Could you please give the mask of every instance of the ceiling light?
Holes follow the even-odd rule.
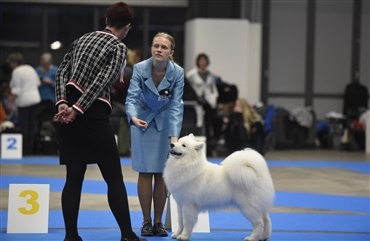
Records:
[[[56,41],[52,43],[51,42],[50,48],[53,50],[57,50],[61,48],[62,47],[62,43],[60,41]]]

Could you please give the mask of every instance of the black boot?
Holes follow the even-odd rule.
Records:
[[[65,238],[64,241],[83,241],[81,237],[78,236],[77,238]]]
[[[140,238],[136,236],[136,238],[122,238],[121,241],[147,241],[147,239]]]

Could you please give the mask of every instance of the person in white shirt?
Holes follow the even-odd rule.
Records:
[[[23,64],[23,57],[21,53],[12,53],[7,57],[7,62],[12,70],[12,76],[10,82],[11,93],[17,97],[15,101],[18,109],[20,130],[23,137],[23,155],[32,155],[34,151],[34,145],[38,127],[38,117],[37,119],[39,104],[41,99],[38,88],[41,83],[40,79],[33,67],[29,65]]]
[[[204,53],[199,53],[196,59],[196,67],[190,70],[186,73],[186,77],[188,82],[194,90],[197,96],[197,100],[203,108],[204,113],[205,127],[205,132],[207,140],[206,139],[208,147],[211,140],[214,135],[213,122],[214,117],[217,113],[217,100],[219,95],[216,84],[216,81],[219,77],[215,75],[208,70],[208,67],[210,63],[208,55]],[[207,148],[207,155],[211,155],[211,148]]]

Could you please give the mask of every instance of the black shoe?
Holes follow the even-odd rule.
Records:
[[[64,241],[83,241],[81,237],[77,237],[79,238],[65,238]]]
[[[155,236],[159,236],[164,237],[168,236],[168,234],[166,230],[164,228],[162,223],[156,223],[153,227],[153,233]]]
[[[121,241],[147,241],[147,239],[140,238],[136,236],[136,238],[122,238]]]
[[[153,236],[153,229],[151,221],[147,221],[143,222],[143,225],[141,229],[141,236]]]

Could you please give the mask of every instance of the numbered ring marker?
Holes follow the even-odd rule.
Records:
[[[32,208],[28,209],[26,207],[22,207],[18,208],[19,212],[22,214],[27,215],[31,215],[35,214],[39,211],[40,207],[40,206],[38,202],[39,193],[34,190],[24,190],[18,195],[21,197],[27,198],[25,199],[27,200],[26,203]]]
[[[22,158],[22,146],[23,148],[22,141],[22,134],[1,134],[1,158],[6,159],[18,159]]]
[[[48,233],[49,200],[49,184],[9,184],[9,196],[7,233]]]

